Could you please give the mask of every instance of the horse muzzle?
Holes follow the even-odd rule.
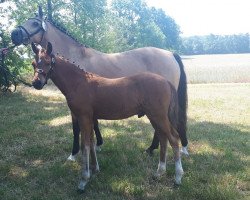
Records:
[[[35,89],[40,90],[43,88],[44,84],[39,80],[34,80],[36,81],[32,81],[32,85]]]
[[[11,34],[11,39],[14,45],[15,44],[17,46],[23,44],[27,45],[29,42],[29,38],[27,34],[19,27],[15,29],[14,29]]]

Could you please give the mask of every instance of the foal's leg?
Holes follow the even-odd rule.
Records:
[[[172,147],[174,155],[175,163],[175,183],[179,185],[180,183],[181,185],[181,180],[184,173],[182,166],[180,152],[178,140],[179,139],[178,135],[179,135],[177,131],[172,127],[171,128],[171,134],[169,138],[169,141]]]
[[[156,119],[150,118],[149,116],[149,119],[151,123],[155,130],[155,135],[154,135],[158,140],[160,143],[160,157],[158,167],[156,174],[157,177],[159,177],[165,173],[166,171],[166,159],[167,141],[167,136],[166,131],[169,131],[165,129],[168,128],[164,123],[164,121]]]
[[[72,121],[73,133],[73,147],[71,155],[68,158],[68,160],[73,161],[77,160],[76,159],[76,155],[79,151],[79,137],[80,129],[77,118],[75,117],[73,113],[71,113],[72,117]]]
[[[150,146],[146,151],[151,157],[153,154],[154,149],[158,149],[159,145],[159,140],[155,131],[154,134],[152,142]]]
[[[96,137],[97,142],[96,146],[96,150],[99,151],[102,149],[100,147],[103,143],[103,139],[99,129],[99,124],[97,119],[94,119],[94,129]]]
[[[91,166],[92,172],[93,174],[98,172],[100,171],[98,162],[96,152],[96,146],[94,140],[94,136],[93,131],[91,134],[90,147],[91,162]]]
[[[166,171],[166,157],[167,151],[166,153],[167,149],[167,139],[166,132],[164,131],[160,131],[156,132],[158,133],[157,135],[159,139],[160,145],[160,157],[157,171],[156,176],[159,177],[165,173]]]
[[[81,180],[79,184],[78,189],[82,190],[83,191],[85,187],[89,180],[90,176],[90,166],[89,161],[90,149],[93,144],[91,146],[91,134],[93,134],[93,123],[92,118],[86,117],[81,117],[78,122],[79,122],[81,133],[81,141],[82,159],[82,171]]]

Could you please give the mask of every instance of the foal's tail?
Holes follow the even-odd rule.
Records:
[[[182,146],[186,147],[188,143],[186,132],[187,130],[187,82],[186,75],[184,70],[184,66],[182,62],[181,58],[177,53],[173,53],[173,55],[179,65],[180,71],[180,79],[178,88],[178,92],[179,114],[178,124],[177,127],[179,128],[175,129],[178,131],[182,145]]]
[[[171,124],[174,129],[177,130],[178,128],[179,118],[178,120],[179,111],[178,96],[176,90],[173,85],[169,82],[169,83],[171,90],[171,96],[170,103],[168,111],[168,117]],[[179,137],[179,135],[176,136]],[[175,131],[174,133],[176,133]]]

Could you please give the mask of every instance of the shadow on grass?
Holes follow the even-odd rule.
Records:
[[[183,158],[183,165],[185,173],[182,186],[177,189],[173,187],[174,171],[174,164],[171,153],[169,153],[167,175],[156,181],[152,177],[157,167],[159,154],[159,149],[152,158],[148,156],[143,152],[151,143],[153,135],[153,129],[147,120],[134,117],[126,120],[108,122],[102,121],[100,126],[105,142],[101,151],[98,155],[101,172],[91,179],[84,196],[90,199],[164,199],[168,198],[175,199],[237,199],[239,195],[237,180],[245,181],[247,161],[245,157],[249,155],[247,144],[249,134],[237,125],[218,124],[209,122],[197,122],[191,119],[189,121],[189,128],[190,158]],[[1,118],[0,133],[0,154],[1,158],[0,173],[1,180],[0,195],[7,199],[76,199],[80,197],[75,191],[80,175],[81,161],[74,163],[66,162],[66,158],[70,154],[72,146],[72,133],[70,120],[55,126],[50,123],[54,119],[70,115],[65,101],[54,101],[47,97],[30,97],[16,93],[1,97],[0,102]],[[167,152],[172,152],[169,147]]]

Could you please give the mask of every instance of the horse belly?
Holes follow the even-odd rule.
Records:
[[[134,115],[136,115],[138,114],[138,110],[137,106],[134,106],[130,104],[125,106],[121,103],[121,104],[114,105],[116,104],[111,104],[107,106],[103,105],[101,106],[97,109],[95,109],[94,116],[96,119],[100,119],[111,120],[125,119]]]
[[[132,113],[126,113],[122,114],[120,113],[104,114],[100,114],[95,117],[97,119],[112,120],[119,120],[128,118],[134,115],[136,115],[138,114],[134,112]]]

